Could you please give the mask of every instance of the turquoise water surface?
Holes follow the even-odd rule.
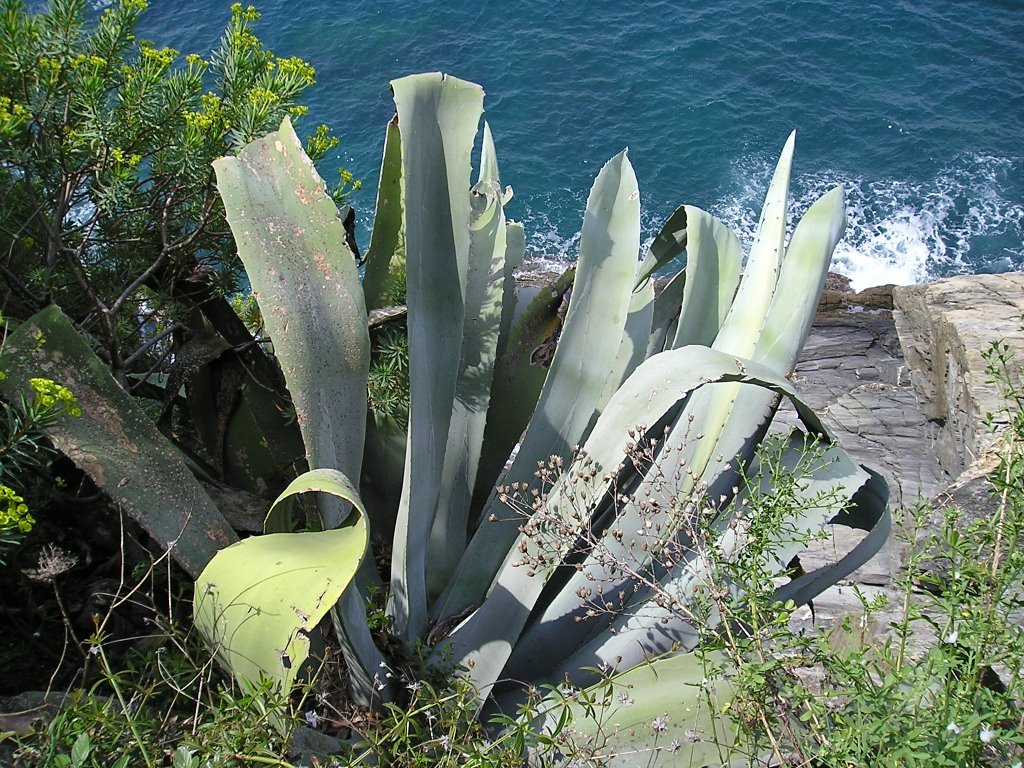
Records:
[[[384,127],[392,112],[388,80],[411,72],[439,70],[478,82],[487,90],[486,116],[495,134],[504,181],[516,190],[509,215],[524,220],[533,257],[572,259],[588,189],[600,165],[626,145],[640,181],[645,232],[649,237],[678,204],[692,203],[719,215],[749,238],[774,161],[790,129],[799,131],[793,192],[798,211],[836,182],[847,188],[850,226],[835,263],[859,287],[888,282],[916,282],[943,275],[1024,268],[1024,7],[1022,0],[724,0],[630,3],[613,0],[554,2],[343,0],[263,0],[256,32],[278,55],[301,55],[318,69],[318,84],[308,94],[307,131],[317,122],[328,122],[343,140],[340,155],[322,166],[326,175],[343,162],[367,183],[354,201],[360,213],[360,241],[368,239]],[[203,0],[152,0],[141,31],[158,44],[204,53],[214,45],[229,15],[228,3]]]

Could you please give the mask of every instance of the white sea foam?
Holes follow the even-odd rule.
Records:
[[[833,257],[833,269],[849,277],[854,290],[887,283],[910,284],[955,274],[1018,268],[1024,263],[1024,204],[1004,197],[1002,181],[1012,162],[1002,158],[974,155],[958,159],[928,182],[909,182],[897,179],[865,180],[836,171],[795,177],[791,192],[791,220],[803,214],[810,204],[834,184],[842,184],[846,190],[848,227]],[[735,229],[748,249],[752,239],[763,195],[772,169],[766,162],[754,168],[748,163],[742,167],[744,180],[740,193],[715,205],[712,211]]]
[[[957,159],[929,180],[912,182],[899,179],[862,179],[837,170],[797,176],[791,186],[790,229],[813,202],[837,183],[845,186],[848,222],[845,236],[835,250],[832,269],[849,277],[854,290],[887,283],[912,284],[954,274],[1004,270],[1024,267],[1024,204],[1007,198],[1005,176],[1012,171],[1012,160],[974,154]],[[532,268],[557,270],[578,256],[580,225],[566,232],[566,221],[583,222],[584,195],[562,190],[535,201],[523,201],[528,260]],[[748,158],[734,165],[733,191],[707,208],[736,231],[748,252],[773,167],[766,159]],[[642,211],[642,240],[645,248],[671,211],[650,211],[645,205]],[[563,210],[576,205],[580,215],[555,217],[550,211]]]
[[[525,237],[526,268],[530,270],[549,271],[562,271],[568,262],[574,260],[578,255],[580,231],[585,203],[581,193],[562,189],[544,196],[541,200],[516,199],[522,213]],[[563,221],[560,228],[551,212],[560,208],[571,210],[574,206],[580,211],[576,228],[567,229],[567,222]],[[575,216],[564,216],[570,223]]]

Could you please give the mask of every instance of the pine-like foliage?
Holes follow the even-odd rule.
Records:
[[[174,342],[213,329],[233,344],[244,343],[244,328],[227,329],[234,321],[221,298],[238,290],[241,271],[213,182],[212,162],[277,125],[285,114],[298,118],[307,110],[296,101],[314,81],[314,68],[298,58],[281,58],[266,50],[253,31],[259,12],[235,3],[223,37],[208,58],[159,47],[136,38],[136,26],[147,5],[143,0],[121,0],[97,16],[85,0],[52,0],[41,13],[31,13],[22,0],[4,0],[0,6],[0,301],[9,317],[24,318],[55,301],[89,337],[122,384],[133,371],[146,372],[168,356]],[[307,149],[314,162],[326,156],[338,143],[322,125],[307,138]],[[343,172],[340,194],[353,185],[351,174]]]

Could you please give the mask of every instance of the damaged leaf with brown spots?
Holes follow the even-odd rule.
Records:
[[[7,378],[0,383],[0,394],[12,401],[29,388],[28,379],[43,375],[69,388],[78,399],[83,416],[63,419],[46,430],[55,447],[69,458],[130,517],[140,524],[193,577],[199,574],[217,551],[237,540],[235,534],[170,442],[159,432],[139,405],[120,387],[59,308],[52,304],[23,323],[5,342],[4,361]]]

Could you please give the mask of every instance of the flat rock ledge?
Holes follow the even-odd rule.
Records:
[[[1018,375],[1024,358],[1024,331],[1020,328],[1024,307],[1024,273],[952,277],[924,285],[876,287],[860,293],[847,293],[841,281],[828,284],[794,377],[798,392],[823,418],[845,449],[859,462],[879,471],[889,482],[894,523],[893,535],[882,552],[843,583],[815,599],[814,624],[821,628],[862,612],[857,590],[868,596],[891,591],[904,566],[908,544],[902,534],[904,510],[923,502],[955,508],[965,521],[991,512],[993,505],[986,492],[986,452],[997,435],[986,423],[987,413],[998,413],[1003,403],[999,387],[989,380],[983,353],[998,341],[1016,355]],[[806,570],[836,559],[851,548],[861,535],[839,528],[802,558]],[[811,610],[799,610],[793,626],[811,627]],[[872,623],[882,626],[895,617],[881,613]],[[918,638],[922,650],[931,640],[924,632]]]

